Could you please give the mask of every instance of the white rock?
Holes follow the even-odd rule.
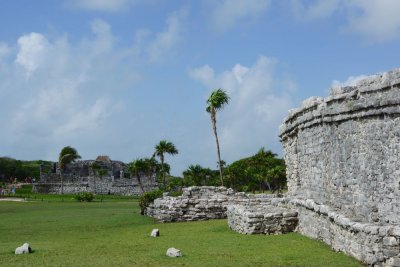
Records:
[[[159,229],[153,229],[150,236],[152,237],[156,237],[160,236],[160,234]]]
[[[173,248],[169,248],[166,253],[167,256],[172,257],[181,257],[182,255],[181,251],[177,249]]]
[[[16,247],[15,254],[20,254],[31,253],[31,249],[29,243],[24,243],[23,245],[17,248]]]

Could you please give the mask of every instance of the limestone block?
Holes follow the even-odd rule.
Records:
[[[170,257],[181,257],[182,255],[181,251],[175,248],[172,247],[168,249],[166,253],[167,256]]]
[[[16,254],[22,254],[31,253],[32,251],[30,246],[29,243],[25,243],[21,246],[16,248],[15,253]]]
[[[387,236],[383,238],[383,244],[387,246],[395,246],[399,245],[399,241],[394,237],[392,236]]]
[[[159,237],[160,236],[160,232],[159,229],[153,229],[150,235],[152,237]]]
[[[389,259],[386,262],[386,266],[399,267],[400,267],[400,258],[398,257],[393,257]]]

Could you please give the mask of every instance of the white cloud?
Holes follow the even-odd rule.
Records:
[[[99,139],[102,133],[108,133],[110,126],[113,122],[112,117],[119,113],[121,108],[121,100],[114,97],[115,91],[130,87],[135,83],[135,79],[131,79],[136,73],[130,71],[132,66],[125,58],[121,58],[120,51],[113,47],[114,37],[110,27],[105,21],[95,20],[91,23],[91,29],[95,36],[91,39],[85,39],[76,43],[71,43],[66,36],[51,39],[40,33],[29,33],[18,38],[18,49],[9,56],[14,58],[14,64],[5,64],[0,70],[0,95],[0,104],[4,116],[0,117],[0,123],[8,126],[0,132],[0,137],[4,140],[9,140],[7,151],[19,152],[14,148],[29,140],[34,150],[35,157],[45,158],[49,154],[55,155],[58,151],[53,148],[64,146],[73,140],[82,145],[81,139],[88,144],[88,138],[94,142]],[[23,158],[29,155],[18,155]]]
[[[356,76],[349,76],[346,81],[342,82],[338,81],[339,80],[334,80],[332,83],[332,87],[336,87],[340,86],[341,87],[352,86],[356,86],[359,81],[364,79],[368,77],[368,75],[360,75]]]
[[[6,43],[0,42],[0,59],[9,55],[11,51],[11,49]]]
[[[271,0],[254,0],[250,1],[246,0],[223,0],[221,1],[212,1],[212,7],[214,10],[212,14],[212,19],[216,29],[221,31],[228,30],[235,27],[238,24],[244,22],[242,21],[251,20],[263,14],[267,9],[270,4]]]
[[[74,7],[87,10],[99,11],[108,12],[114,12],[123,11],[127,9],[131,6],[140,2],[145,2],[141,0],[70,0],[69,3],[71,3]]]
[[[261,55],[253,66],[244,66],[238,63],[230,69],[219,74],[215,74],[213,69],[207,65],[189,71],[189,74],[192,78],[201,82],[209,89],[214,88],[222,88],[227,91],[231,99],[229,104],[217,115],[219,132],[221,137],[221,143],[223,158],[229,162],[254,153],[262,146],[277,152],[281,150],[278,138],[278,127],[281,123],[287,112],[292,106],[292,101],[289,93],[293,91],[293,82],[286,78],[278,70],[278,63],[273,59],[268,58]],[[289,83],[290,88],[286,87]]]
[[[92,53],[97,54],[99,54],[107,52],[111,50],[115,39],[112,34],[111,30],[111,26],[106,22],[100,19],[96,19],[90,23],[92,31],[95,35],[96,39],[91,42],[92,48],[93,46]]]
[[[390,41],[399,38],[400,34],[400,18],[397,13],[400,8],[400,1],[396,0],[314,0],[310,1],[306,0],[291,0],[290,3],[295,15],[299,18],[307,20],[322,19],[328,18],[334,16],[345,16],[345,21],[343,27],[343,31],[359,34],[369,41],[374,43]]]
[[[15,62],[19,64],[24,67],[29,77],[35,70],[36,70],[45,59],[48,53],[51,48],[49,43],[43,35],[38,33],[33,32],[23,36],[18,39],[19,52],[18,53]]]
[[[172,14],[167,18],[166,23],[166,29],[163,31],[157,33],[155,39],[151,41],[151,42],[148,46],[147,52],[151,61],[157,61],[167,54],[173,51],[176,47],[176,46],[182,38],[182,24],[181,20],[185,17],[186,13],[185,9],[180,11],[181,12],[176,12]]]
[[[312,1],[296,0],[291,0],[292,9],[297,17],[304,19],[314,19],[325,18],[330,16],[339,9],[341,0],[316,0]]]
[[[400,1],[396,0],[352,0],[347,3],[348,9],[355,9],[349,11],[349,21],[348,30],[352,31],[367,37],[370,42],[383,42],[399,38],[400,34],[400,16],[397,14],[400,9]]]
[[[214,84],[214,70],[208,65],[204,65],[204,66],[194,69],[190,69],[189,72],[189,74],[193,79],[198,80],[204,83],[209,87],[213,84]]]
[[[0,133],[0,140],[8,140],[0,144],[4,154],[21,159],[30,159],[37,158],[54,160],[62,146],[69,145],[75,146],[84,158],[93,158],[98,153],[105,153],[116,159],[127,161],[151,153],[155,143],[162,138],[157,130],[159,126],[151,120],[159,119],[159,114],[151,108],[159,100],[155,99],[148,103],[142,98],[146,96],[146,90],[141,91],[136,89],[137,82],[143,80],[140,67],[166,57],[174,52],[182,36],[182,19],[186,13],[179,11],[169,16],[162,31],[138,30],[136,34],[137,38],[131,45],[124,45],[116,42],[117,37],[113,33],[112,27],[106,21],[98,19],[92,21],[89,25],[90,32],[81,39],[73,42],[68,39],[68,34],[52,37],[43,33],[30,33],[20,36],[15,43],[10,45],[0,42],[0,107],[1,111],[0,124],[5,126]],[[136,149],[127,148],[134,144]],[[143,137],[144,132],[152,133]],[[175,132],[167,128],[165,132]]]

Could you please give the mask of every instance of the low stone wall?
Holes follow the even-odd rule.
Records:
[[[297,232],[315,239],[321,240],[329,245],[336,251],[342,251],[369,265],[376,266],[400,266],[400,227],[397,225],[377,223],[368,223],[358,222],[346,217],[324,205],[317,204],[312,200],[306,200],[292,199],[288,201],[289,206],[298,211],[298,225]]]
[[[294,231],[307,236],[311,238],[323,241],[337,251],[341,251],[371,266],[400,266],[400,226],[392,224],[361,222],[345,216],[337,209],[333,209],[326,205],[319,204],[310,199],[305,200],[292,198],[271,198],[262,205],[251,205],[234,204],[228,205],[228,223],[231,229],[242,234],[276,234]]]
[[[227,209],[228,224],[231,229],[242,234],[281,234],[295,231],[298,221],[297,212],[286,208],[261,205],[256,206],[242,205],[229,205]]]
[[[176,197],[171,197],[166,194],[161,198],[156,199],[146,210],[146,215],[154,218],[161,222],[195,221],[199,220],[218,219],[227,218],[227,209],[228,205],[258,206],[279,202],[279,199],[275,199],[273,195],[258,194],[248,195],[242,192],[236,192],[232,189],[228,189],[224,187],[202,186],[194,186],[192,187],[184,188],[182,196]]]
[[[190,221],[226,218],[226,208],[230,199],[235,196],[235,192],[231,189],[228,189],[224,187],[214,187],[209,186],[205,187],[192,187],[184,188],[182,196],[176,197],[172,197],[165,195],[161,198],[156,199],[146,210],[147,215],[156,219],[161,222],[167,222]]]

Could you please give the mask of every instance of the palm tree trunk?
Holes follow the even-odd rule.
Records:
[[[160,156],[161,165],[161,169],[163,181],[163,188],[165,191],[166,187],[166,183],[164,169],[164,158],[162,154]]]
[[[220,152],[219,142],[217,133],[216,122],[216,116],[215,111],[212,111],[211,114],[211,118],[213,129],[213,130],[215,137],[217,147],[217,151],[219,166],[220,178],[222,187],[224,185],[223,182],[223,177],[222,168]]]
[[[137,174],[137,177],[139,185],[141,189],[142,193],[144,193],[144,189],[142,184],[141,179],[139,174]]]

